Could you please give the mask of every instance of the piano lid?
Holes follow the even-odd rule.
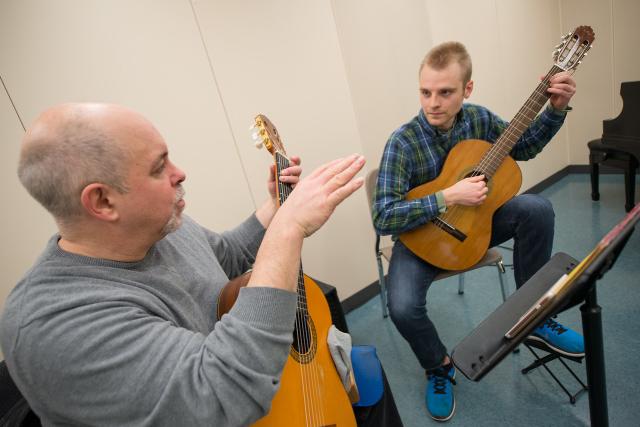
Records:
[[[602,143],[619,146],[620,148],[631,147],[636,153],[640,153],[640,81],[634,81],[630,82],[622,82],[620,92],[623,102],[623,107],[621,112],[615,119],[603,120],[603,128]]]

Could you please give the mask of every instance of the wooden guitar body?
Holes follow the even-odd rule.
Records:
[[[309,350],[301,354],[292,345],[282,376],[280,388],[272,402],[272,406],[268,415],[255,423],[255,427],[280,426],[355,426],[356,422],[351,403],[337,372],[327,345],[328,334],[332,321],[328,304],[321,289],[312,279],[305,275],[304,280],[309,311],[309,336],[312,340]]]
[[[416,255],[431,264],[446,270],[465,270],[477,263],[484,255],[490,242],[493,213],[518,192],[522,181],[520,169],[509,154],[549,97],[548,90],[552,76],[560,72],[574,70],[590,48],[595,36],[592,29],[587,26],[579,26],[571,33],[566,35],[554,53],[555,63],[494,144],[479,140],[468,140],[460,142],[450,151],[440,174],[436,179],[410,190],[405,199],[411,200],[429,195],[445,189],[467,177],[484,175],[488,186],[487,198],[480,206],[469,206],[455,205],[425,224],[399,236],[400,240]]]
[[[308,344],[302,352],[295,348],[295,338],[285,365],[280,384],[280,388],[273,399],[270,412],[253,425],[257,427],[284,426],[355,426],[356,422],[349,398],[336,371],[327,343],[328,332],[332,322],[329,306],[321,289],[312,279],[304,274],[304,282],[309,315],[306,328],[299,328],[304,331],[296,334],[302,335],[301,340]],[[241,287],[246,286],[251,273],[245,273],[227,284],[218,299],[218,319],[230,310]]]
[[[357,401],[357,392],[353,383],[349,393],[345,390],[329,351],[327,339],[332,322],[330,309],[322,291],[312,279],[305,275],[300,267],[297,283],[297,292],[298,296],[295,325],[292,343],[276,395],[272,401],[269,413],[253,425],[260,427],[328,427],[332,426],[347,427],[356,426],[355,416],[351,404],[350,397]],[[280,172],[290,165],[275,127],[265,115],[258,115],[255,120],[255,138],[258,146],[265,146],[274,157],[276,189],[279,205],[285,202],[293,187],[279,181]],[[250,277],[250,271],[229,282],[219,295],[217,312],[218,320],[230,310],[238,295],[240,288],[247,285]]]
[[[413,253],[433,265],[446,270],[463,270],[472,266],[482,258],[488,248],[490,240],[493,213],[518,192],[522,181],[521,172],[516,162],[510,157],[506,157],[493,176],[487,183],[489,191],[483,204],[479,206],[453,206],[441,218],[467,236],[462,241],[438,226],[433,222],[429,222],[408,232],[401,234],[399,238]],[[466,140],[460,142],[450,151],[440,174],[436,179],[412,189],[407,195],[408,200],[419,198],[442,190],[469,176],[474,172],[481,172],[477,168],[481,160],[493,145],[483,140]]]

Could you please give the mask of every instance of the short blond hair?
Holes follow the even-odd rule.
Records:
[[[472,70],[472,64],[471,59],[466,48],[462,43],[454,41],[448,41],[440,44],[432,48],[425,56],[419,68],[419,75],[426,64],[427,65],[436,70],[442,70],[455,60],[462,68],[463,74],[463,85],[465,85],[471,80]]]

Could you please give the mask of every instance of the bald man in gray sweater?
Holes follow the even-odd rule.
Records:
[[[0,341],[11,376],[45,425],[157,426],[248,425],[266,414],[277,388],[292,339],[296,307],[296,287],[303,239],[317,230],[327,220],[337,205],[362,185],[362,178],[354,178],[365,162],[358,154],[321,166],[301,181],[299,159],[281,174],[280,181],[297,186],[279,210],[275,198],[275,181],[268,182],[270,198],[234,230],[219,234],[207,230],[182,214],[185,204],[182,186],[186,174],[170,161],[166,144],[152,124],[139,114],[122,106],[99,104],[63,104],[45,111],[27,131],[22,146],[18,176],[25,187],[53,216],[60,231],[50,239],[42,255],[10,294],[0,324]],[[217,322],[216,299],[226,282],[253,267],[252,275],[230,312]]]

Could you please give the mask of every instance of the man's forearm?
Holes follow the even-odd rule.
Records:
[[[258,220],[266,230],[268,228],[278,208],[278,207],[274,199],[269,198],[256,210],[255,214]]]
[[[257,254],[248,286],[259,286],[272,287],[294,292],[296,291],[304,233],[297,227],[278,217],[277,219],[270,223]]]

